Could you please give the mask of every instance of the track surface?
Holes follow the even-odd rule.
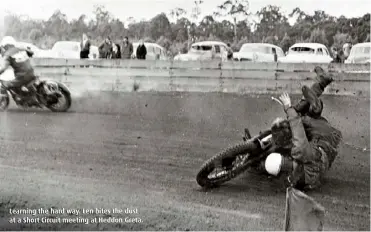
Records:
[[[284,115],[280,106],[270,100],[268,96],[239,96],[220,94],[164,94],[138,93],[116,94],[100,93],[77,99],[70,113],[57,114],[42,110],[24,111],[13,106],[9,111],[0,114],[0,181],[1,185],[0,206],[1,215],[0,228],[5,229],[148,230],[281,230],[283,226],[285,198],[285,189],[280,181],[247,173],[217,189],[208,192],[202,191],[195,181],[195,175],[204,161],[227,146],[240,141],[245,125],[254,134],[267,128],[275,117]],[[326,185],[314,192],[308,193],[328,209],[325,230],[370,230],[370,161],[369,144],[370,138],[369,99],[324,97],[324,99],[325,107],[324,115],[343,132],[345,142],[351,145],[343,145],[340,155],[328,175]],[[129,216],[141,218],[142,223],[104,224],[48,224],[8,224],[9,208],[28,208],[34,208],[128,208],[137,208],[139,213]]]

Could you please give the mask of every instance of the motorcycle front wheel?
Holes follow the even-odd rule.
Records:
[[[229,147],[213,157],[206,161],[202,166],[196,177],[197,182],[201,187],[210,188],[217,187],[226,182],[236,177],[248,169],[252,163],[249,155],[256,154],[258,147],[253,141],[248,141]],[[215,170],[216,174],[211,175]],[[221,171],[216,171],[218,168]]]
[[[58,86],[59,93],[52,97],[55,98],[55,101],[54,101],[50,104],[47,105],[47,108],[54,112],[66,112],[71,106],[72,102],[71,93],[67,90],[64,88],[60,86]]]

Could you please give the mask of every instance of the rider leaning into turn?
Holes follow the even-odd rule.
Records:
[[[286,93],[282,94],[280,98],[287,116],[287,120],[278,117],[272,125],[272,139],[278,148],[277,153],[273,153],[268,156],[264,163],[265,170],[272,175],[277,175],[280,173],[290,173],[288,180],[291,185],[300,189],[313,189],[321,185],[322,179],[331,166],[337,155],[337,149],[342,137],[341,132],[330,125],[321,115],[323,108],[322,100],[318,99],[324,90],[333,80],[329,74],[324,72],[322,68],[316,66],[317,81],[309,89],[306,85],[302,89],[303,97],[297,105],[292,106],[290,96]]]
[[[33,68],[31,64],[30,59],[33,55],[32,51],[25,49],[18,48],[14,45],[16,45],[16,40],[12,37],[6,35],[1,42],[1,46],[3,50],[3,61],[4,59],[3,65],[0,69],[0,76],[4,72],[10,67],[12,67],[14,71],[15,79],[10,81],[3,81],[3,87],[7,89],[12,88],[16,89],[26,85],[32,81],[36,79]],[[35,91],[31,85],[28,89],[31,93]]]

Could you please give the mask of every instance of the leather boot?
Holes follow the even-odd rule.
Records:
[[[319,83],[322,89],[325,89],[329,84],[333,82],[333,75],[329,73],[324,71],[320,66],[316,66],[314,70],[317,76],[316,77],[317,82]]]

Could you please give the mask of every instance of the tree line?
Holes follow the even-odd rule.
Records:
[[[250,21],[249,0],[228,0],[216,8],[213,14],[200,18],[203,0],[196,0],[191,13],[177,7],[167,14],[161,13],[147,21],[136,21],[131,16],[124,22],[115,17],[102,6],[95,6],[94,13],[95,18],[88,21],[83,13],[79,18],[69,21],[64,13],[58,10],[47,20],[36,20],[13,14],[6,15],[4,35],[10,35],[21,41],[30,42],[43,49],[49,49],[56,41],[65,40],[81,41],[82,33],[86,33],[91,39],[94,45],[99,46],[108,35],[113,42],[121,44],[123,37],[127,36],[132,40],[144,39],[144,41],[157,43],[165,48],[173,55],[186,52],[190,44],[197,41],[210,40],[216,40],[230,43],[233,50],[238,51],[244,42],[261,42],[275,44],[287,51],[290,46],[297,42],[316,42],[324,44],[328,47],[335,47],[340,49],[344,43],[349,42],[353,43],[370,42],[370,12],[361,17],[348,18],[344,16],[336,17],[329,15],[323,11],[316,11],[312,14],[308,14],[296,7],[288,16],[283,13],[279,6],[271,5],[265,6],[254,14],[259,17],[255,23]],[[293,26],[289,24],[288,17],[297,17]],[[174,24],[168,20],[173,18]]]

